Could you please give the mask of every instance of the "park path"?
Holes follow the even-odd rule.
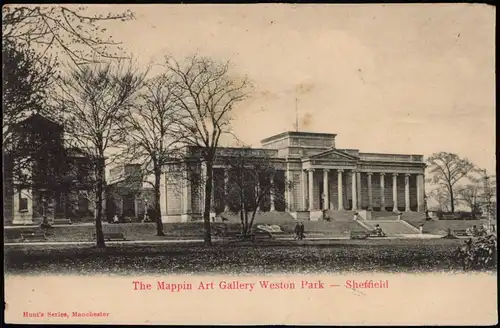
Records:
[[[146,244],[150,245],[157,244],[168,244],[191,243],[202,243],[205,241],[202,239],[173,239],[169,240],[137,240],[115,241],[106,241],[107,245],[135,244]],[[95,241],[77,241],[73,242],[69,241],[63,241],[55,242],[47,241],[45,242],[18,242],[4,243],[5,246],[22,246],[31,245],[35,246],[68,245],[95,245]],[[350,239],[347,237],[320,237],[316,238],[309,238],[306,240],[335,240]],[[286,237],[284,238],[277,238],[274,240],[287,241],[293,241],[295,238]],[[220,243],[225,242],[225,240],[219,239],[212,239],[212,243]]]
[[[106,245],[141,244],[153,245],[156,244],[168,244],[191,243],[203,243],[204,239],[172,239],[168,240],[137,240],[115,241],[106,241]],[[69,245],[88,245],[90,246],[95,245],[95,241],[63,241],[55,242],[48,241],[44,242],[18,242],[4,243],[4,246],[25,246],[30,245],[34,246]],[[401,236],[379,237],[375,238],[378,240],[399,239],[433,239],[440,238],[443,236],[437,235],[413,235],[409,236]],[[306,238],[305,241],[314,240],[312,241],[331,240],[349,240],[349,237],[339,236],[334,237],[316,237]],[[277,238],[274,240],[285,241],[291,241],[296,240],[292,237],[284,237],[282,238]],[[217,243],[227,242],[222,239],[213,239],[212,242]]]

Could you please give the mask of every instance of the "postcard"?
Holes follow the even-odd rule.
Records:
[[[476,4],[205,4],[7,5],[2,8],[3,90],[3,171],[5,322],[20,324],[285,325],[493,325],[497,323],[497,242],[495,116],[495,6]]]

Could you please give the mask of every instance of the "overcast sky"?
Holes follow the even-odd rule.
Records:
[[[494,49],[495,8],[484,5],[457,4],[447,5],[135,5],[98,7],[105,11],[129,8],[136,13],[136,20],[124,23],[114,23],[107,26],[114,38],[124,42],[124,47],[145,65],[152,59],[158,59],[168,53],[180,58],[196,53],[220,60],[231,59],[234,75],[247,74],[255,86],[254,96],[236,109],[235,132],[247,145],[260,146],[260,140],[271,135],[295,129],[295,98],[298,97],[299,131],[337,133],[337,148],[354,148],[364,152],[407,153],[428,155],[438,151],[456,152],[490,171],[495,171],[495,64]]]

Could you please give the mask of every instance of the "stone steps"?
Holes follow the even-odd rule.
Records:
[[[354,212],[352,211],[345,210],[343,211],[327,210],[326,213],[332,220],[333,221],[352,221],[354,216]]]
[[[398,219],[398,215],[396,213],[392,212],[379,212],[373,211],[372,214],[372,220],[384,219],[384,220],[388,219],[389,220],[396,220]],[[402,219],[405,220],[412,220],[410,221],[420,220],[425,218],[425,213],[417,212],[401,212],[402,214]]]
[[[393,236],[415,234],[419,234],[419,230],[403,220],[393,220],[388,219],[384,220],[370,220],[362,221],[362,223],[373,230],[374,230],[377,224],[380,226],[384,233],[388,236]]]

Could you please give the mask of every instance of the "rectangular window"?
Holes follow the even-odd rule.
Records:
[[[19,195],[19,211],[22,212],[27,212],[28,210],[28,198],[24,197],[21,195]]]

